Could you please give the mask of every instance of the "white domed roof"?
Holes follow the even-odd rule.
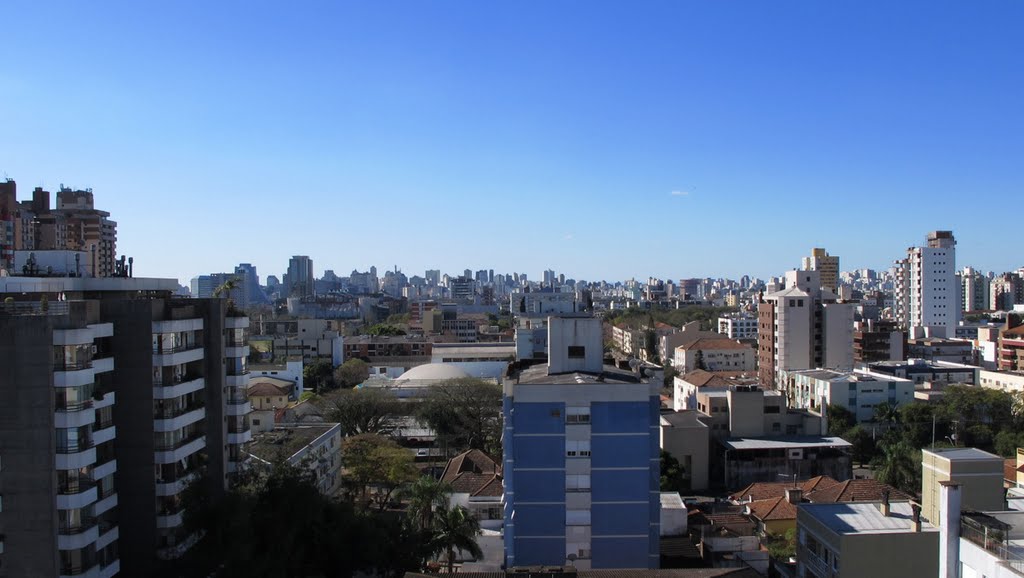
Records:
[[[443,380],[466,378],[471,377],[468,373],[455,365],[442,363],[431,363],[415,367],[402,374],[396,381],[400,382],[405,381],[445,381]]]

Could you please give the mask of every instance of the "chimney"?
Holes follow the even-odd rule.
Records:
[[[940,502],[939,527],[940,531],[939,550],[939,578],[959,578],[960,555],[959,548],[960,544],[961,492],[961,487],[959,483],[951,481],[940,481]]]
[[[789,488],[785,490],[785,497],[787,502],[794,505],[802,503],[802,488]]]
[[[911,526],[911,530],[916,533],[921,531],[921,505],[917,503],[911,502],[912,515]]]
[[[881,514],[886,517],[890,516],[890,492],[886,489],[882,494],[882,501],[879,507]]]

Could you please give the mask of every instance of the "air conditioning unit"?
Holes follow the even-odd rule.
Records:
[[[93,355],[97,354],[98,349],[97,346],[98,345],[93,344],[91,347],[91,352]]]
[[[803,458],[804,450],[801,448],[797,449],[792,449],[788,450],[788,459],[793,460],[802,460]]]

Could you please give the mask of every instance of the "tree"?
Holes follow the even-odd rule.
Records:
[[[835,404],[830,404],[826,406],[826,412],[829,435],[846,438],[845,433],[856,425],[856,417],[854,413],[846,407]]]
[[[875,405],[874,412],[873,421],[889,426],[892,426],[898,423],[900,418],[900,413],[896,404],[891,402],[885,402]]]
[[[666,451],[661,449],[660,456],[660,490],[663,492],[671,492],[688,493],[691,489],[688,481],[685,477],[685,470],[676,458]]]
[[[674,378],[679,374],[675,367],[667,363],[663,367],[663,383],[664,387],[671,388],[674,383]]]
[[[343,443],[343,457],[346,468],[346,477],[360,497],[360,504],[368,506],[376,502],[379,511],[384,511],[394,492],[403,486],[416,480],[419,474],[415,466],[412,452],[400,446],[392,440],[376,434],[361,434],[346,438]],[[376,490],[372,495],[368,492],[372,485]]]
[[[418,417],[425,422],[442,438],[457,448],[468,448],[479,449],[491,455],[500,455],[502,388],[496,384],[473,378],[461,378],[446,381],[430,387],[416,411]]]
[[[233,310],[235,306],[234,301],[230,297],[231,292],[235,290],[240,284],[240,278],[237,276],[232,276],[228,278],[220,285],[214,289],[212,295],[215,299],[224,296],[228,297],[227,306],[229,310]]]
[[[425,474],[404,489],[403,496],[409,500],[408,513],[410,519],[418,521],[419,530],[429,530],[433,527],[435,512],[447,506],[449,497],[453,490],[450,485]]]
[[[859,424],[843,432],[842,437],[852,445],[852,455],[855,462],[862,464],[870,462],[875,456],[877,452],[876,443],[871,433]]]
[[[1017,448],[1024,448],[1024,432],[1015,432],[1007,430],[1003,430],[996,434],[994,440],[994,450],[1000,455],[1006,458],[1011,458],[1016,456]]]
[[[349,577],[358,574],[397,576],[419,569],[421,559],[429,552],[419,533],[411,532],[384,518],[359,513],[350,505],[319,493],[309,470],[279,464],[267,471],[261,469],[240,473],[240,481],[233,489],[214,499],[206,479],[196,482],[185,491],[185,529],[203,536],[181,559],[165,564],[166,576],[217,576],[225,578],[269,578],[281,576]]]
[[[796,528],[789,528],[782,534],[769,533],[766,537],[767,548],[771,557],[777,560],[786,561],[795,556],[796,550]]]
[[[386,323],[380,323],[370,326],[366,331],[366,335],[379,336],[399,336],[406,335],[406,332],[397,326]]]
[[[389,390],[376,388],[360,388],[335,391],[325,395],[320,402],[329,421],[340,423],[344,436],[353,436],[366,433],[388,435],[393,431],[402,412],[402,404],[396,395]]]
[[[369,365],[360,359],[352,358],[347,360],[334,370],[334,381],[339,387],[350,388],[363,383],[369,376]]]
[[[909,494],[916,495],[920,490],[920,481],[921,477],[920,466],[921,462],[920,451],[912,447],[905,440],[879,443],[882,453],[874,459],[873,464],[876,468],[875,475],[876,479],[899,489]]]
[[[334,386],[332,376],[332,365],[328,360],[318,359],[304,366],[303,371],[303,384],[305,389],[311,389],[318,393]]]
[[[453,573],[456,549],[465,551],[475,558],[480,558],[483,554],[476,541],[480,531],[479,523],[466,508],[456,505],[456,506],[439,510],[435,515],[433,529],[432,550],[437,554],[446,553],[447,561],[447,569],[448,573]]]

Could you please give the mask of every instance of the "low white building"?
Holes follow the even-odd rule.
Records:
[[[747,371],[752,372],[756,370],[756,350],[736,340],[723,337],[703,337],[680,346],[675,349],[673,365],[679,373],[687,373],[699,369],[715,372],[720,371]]]
[[[293,387],[292,396],[296,402],[300,399],[303,392],[303,363],[300,359],[293,361],[288,361],[283,365],[250,365],[250,382],[254,381],[257,377],[269,377],[289,381],[293,383]]]
[[[516,351],[516,344],[511,342],[500,342],[496,343],[483,342],[479,343],[433,343],[431,362],[435,364],[448,364],[457,367],[472,377],[497,379],[504,375],[509,363],[515,359]]]
[[[791,407],[821,412],[823,408],[831,404],[846,408],[855,414],[858,422],[864,423],[871,421],[874,416],[876,406],[883,403],[891,403],[897,406],[914,401],[915,385],[913,381],[895,376],[863,370],[844,372],[820,369],[810,370],[780,372],[781,383],[787,395]]]
[[[254,459],[249,461],[251,465],[269,467],[281,460],[292,466],[308,468],[314,473],[317,487],[325,495],[335,495],[341,486],[341,442],[342,438],[340,424],[332,423],[322,424],[278,424],[270,431],[255,435],[246,450]]]
[[[740,313],[721,317],[718,318],[718,333],[728,336],[731,339],[737,339],[756,340],[758,332],[758,322],[757,315],[752,313]]]
[[[1011,392],[1020,392],[1024,391],[1024,373],[1016,372],[989,370],[983,369],[979,371],[979,385],[988,388]]]

